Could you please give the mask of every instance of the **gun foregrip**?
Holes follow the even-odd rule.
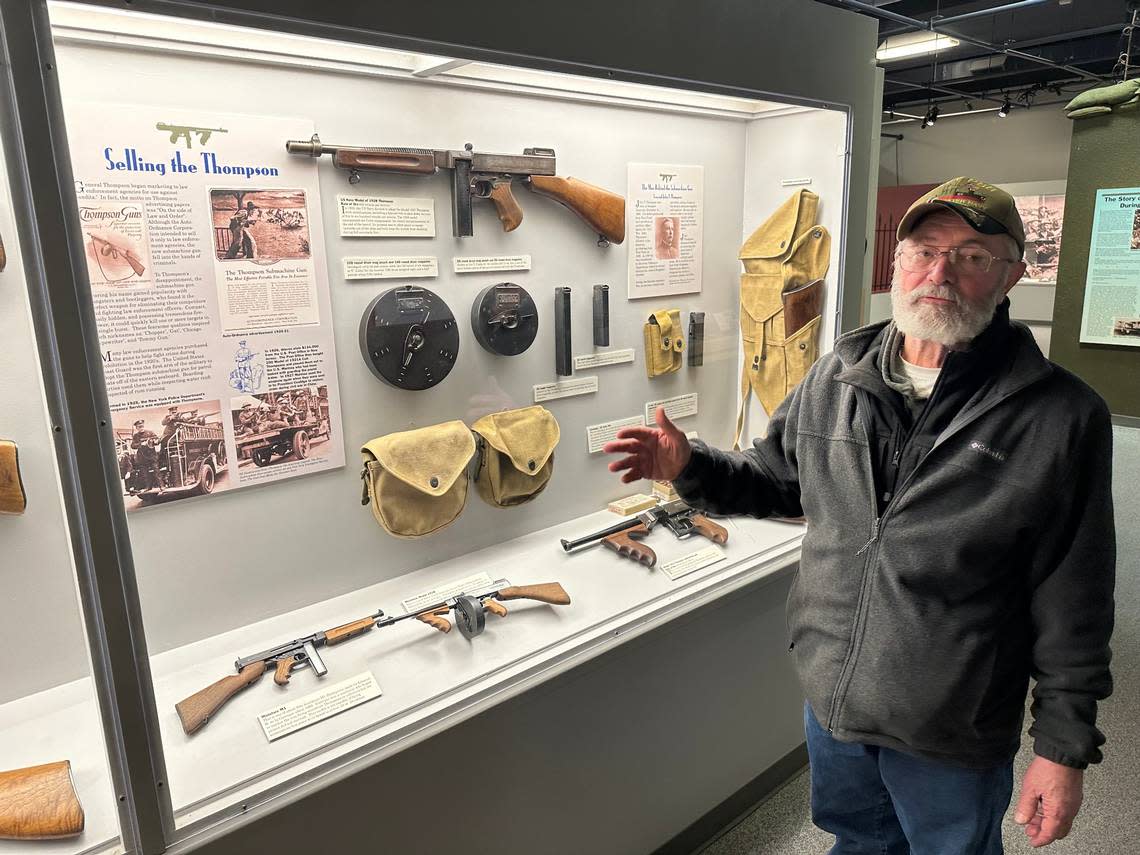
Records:
[[[494,204],[499,218],[502,224],[504,232],[510,232],[516,229],[521,223],[523,219],[523,212],[512,191],[509,180],[494,184],[490,190],[488,197]]]
[[[620,555],[630,558],[652,568],[656,562],[656,554],[652,549],[635,538],[645,537],[649,531],[643,524],[603,538],[603,544]]]
[[[571,601],[569,596],[560,583],[553,582],[524,586],[512,586],[501,589],[498,593],[497,597],[502,600],[529,599],[553,605],[568,605]]]
[[[508,614],[508,610],[501,603],[491,598],[489,598],[483,601],[483,605],[487,611],[499,617],[504,617]]]
[[[625,237],[625,197],[571,177],[531,175],[527,185],[535,192],[553,199],[570,209],[598,233],[614,244],[621,244]]]
[[[691,518],[692,523],[697,532],[711,541],[718,544],[723,544],[727,542],[728,538],[728,532],[726,528],[713,521],[701,514],[694,514]]]
[[[192,734],[205,725],[211,716],[236,694],[259,679],[265,670],[265,662],[259,661],[247,665],[239,674],[230,675],[177,703],[176,710],[181,720],[185,733]]]
[[[416,616],[417,619],[423,622],[445,634],[451,631],[452,626],[449,620],[441,616],[447,613],[448,609],[446,607],[439,610],[426,612]]]
[[[0,839],[23,839],[38,840],[74,837],[84,831],[85,817],[72,782],[70,761],[64,761],[0,772]]]

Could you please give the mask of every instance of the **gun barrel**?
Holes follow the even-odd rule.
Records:
[[[287,152],[297,154],[307,154],[313,157],[319,157],[325,153],[335,154],[338,149],[343,147],[333,145],[323,144],[315,133],[311,140],[306,141],[300,140],[290,140],[286,142],[286,148]]]
[[[634,516],[597,532],[574,539],[561,539],[561,544],[565,552],[570,552],[602,540],[606,537],[635,527],[645,522],[639,516]]]

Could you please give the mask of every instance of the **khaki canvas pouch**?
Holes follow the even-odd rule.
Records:
[[[680,309],[668,309],[654,312],[644,326],[645,355],[647,376],[651,378],[678,371],[683,361],[682,355],[685,344],[681,328]]]
[[[500,508],[513,507],[533,500],[545,489],[552,475],[554,462],[553,453],[560,438],[559,425],[551,412],[538,405],[495,413],[480,418],[471,428],[477,436],[478,455],[474,480],[477,492],[487,503]]]
[[[364,491],[361,503],[369,504],[378,523],[390,534],[404,538],[418,538],[435,533],[455,520],[464,508],[468,487],[467,468],[475,451],[474,437],[463,422],[456,420],[419,429],[391,434],[374,439],[362,446]]]

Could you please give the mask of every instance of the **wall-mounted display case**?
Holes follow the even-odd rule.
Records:
[[[228,825],[394,754],[687,613],[794,565],[801,528],[785,522],[720,518],[711,537],[649,517],[653,567],[601,546],[567,550],[565,544],[632,519],[606,507],[654,485],[619,483],[599,446],[623,426],[651,424],[661,404],[684,430],[716,446],[732,444],[741,391],[740,246],[793,193],[819,198],[810,226],[829,233],[817,334],[824,353],[840,331],[847,272],[853,121],[850,106],[731,87],[534,66],[377,35],[366,44],[254,20],[169,17],[107,5],[62,3],[3,13],[14,88],[4,135],[23,258],[0,278],[10,335],[40,344],[3,363],[4,396],[19,402],[12,432],[31,448],[42,516],[0,521],[0,542],[18,558],[1,625],[58,622],[56,631],[16,633],[0,707],[0,769],[70,757],[89,822],[80,836],[49,844],[0,841],[0,851],[145,852],[224,833]],[[747,433],[761,434],[767,416],[754,400],[747,409]],[[66,545],[77,553],[78,609]],[[65,475],[54,487],[50,445]]]

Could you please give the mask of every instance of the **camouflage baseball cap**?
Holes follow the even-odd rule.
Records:
[[[1006,192],[990,184],[968,177],[958,177],[933,189],[913,203],[899,223],[896,235],[899,241],[907,237],[920,220],[929,213],[944,209],[948,209],[956,213],[975,230],[984,234],[1007,234],[1013,238],[1023,255],[1025,244],[1024,226],[1013,197]]]

